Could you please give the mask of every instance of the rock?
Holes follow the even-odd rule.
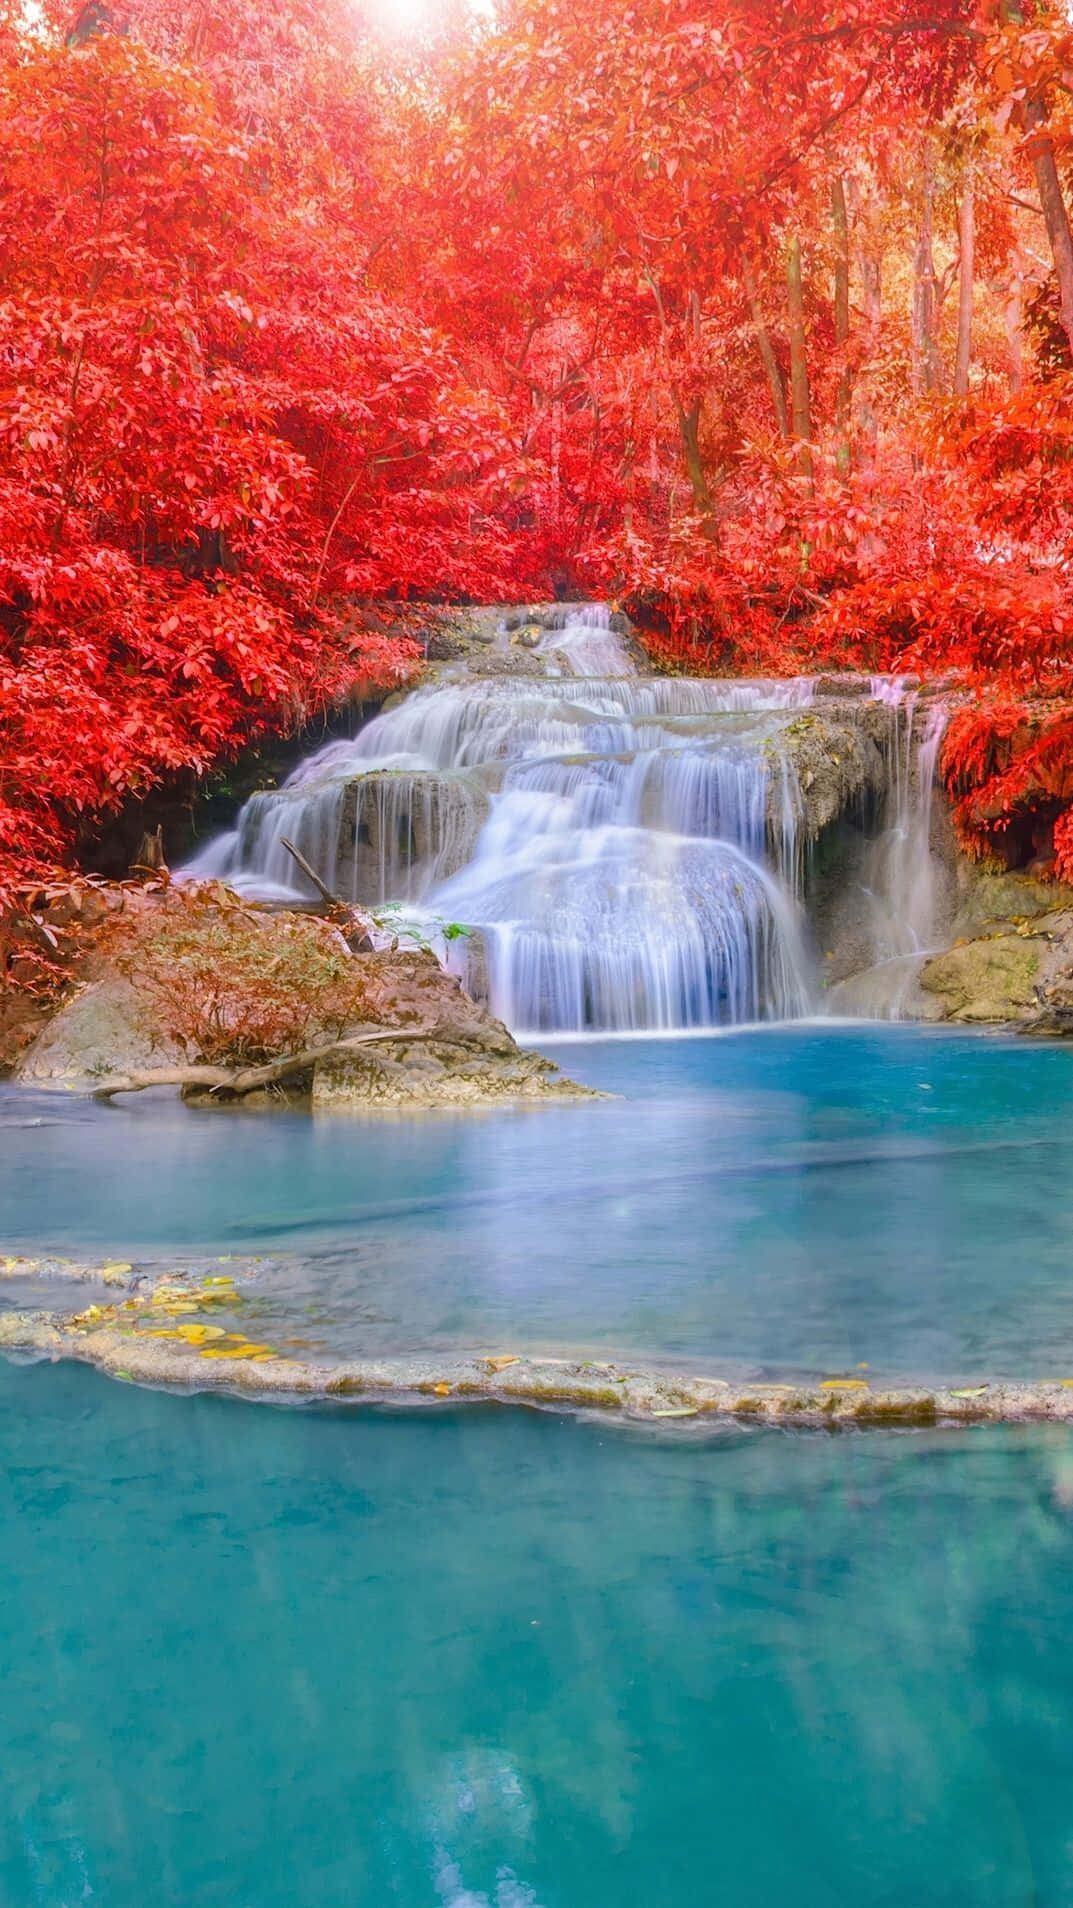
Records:
[[[381,901],[414,898],[457,871],[471,858],[478,835],[490,811],[489,795],[477,776],[458,771],[378,770],[355,778],[345,785],[339,817],[336,876],[340,891],[371,905]]]
[[[561,1077],[552,1061],[520,1048],[503,1025],[464,993],[459,982],[441,968],[432,953],[421,951],[371,956],[367,963],[376,992],[378,1025],[400,1025],[399,1040],[367,1050],[335,1055],[316,1063],[312,1092],[314,1110],[480,1106],[508,1101],[599,1097]],[[441,1036],[432,1041],[407,1039],[406,1027],[434,1025]]]
[[[261,1093],[259,1102],[270,1108],[310,1094],[316,1109],[495,1105],[503,1102],[599,1097],[561,1077],[551,1060],[519,1048],[505,1026],[469,997],[429,950],[399,950],[358,955],[365,987],[367,1022],[350,1033],[398,1028],[398,1038],[363,1051],[325,1058],[287,1093]],[[182,1064],[189,1057],[147,1020],[147,1010],[134,985],[113,969],[108,969],[65,1004],[35,1040],[17,1070],[17,1081],[34,1086],[60,1085],[91,1089],[102,1077]],[[190,1100],[213,1108],[235,1103],[193,1089]],[[289,918],[279,914],[265,918],[260,931],[271,935],[273,922]],[[416,1030],[436,1029],[436,1039],[414,1039]],[[239,1102],[247,1106],[259,1103],[252,1094]]]
[[[810,843],[841,817],[861,818],[878,806],[886,790],[888,776],[884,750],[891,734],[891,713],[887,706],[862,699],[841,705],[833,701],[821,710],[811,707],[785,721],[767,745],[774,769],[768,789],[768,829],[777,837],[781,830],[787,794],[796,811],[799,831]]]
[[[924,963],[920,976],[920,986],[929,994],[938,998],[943,1008],[943,1017],[961,1022],[1007,1022],[1023,1018],[1037,1007],[1036,987],[1042,961],[1049,949],[1046,940],[1016,933],[975,939]]]
[[[1025,873],[992,870],[963,860],[958,871],[958,903],[953,925],[953,937],[970,939],[1005,925],[1016,925],[1073,905],[1073,892],[1067,885],[1038,879]]]
[[[37,1086],[87,1085],[107,1074],[180,1064],[184,1057],[177,1044],[148,1022],[143,1006],[132,983],[111,969],[64,1004],[23,1055],[13,1075],[18,1083]]]
[[[490,1055],[480,1042],[407,1043],[404,1037],[396,1044],[380,1046],[374,1051],[338,1055],[316,1064],[311,1101],[315,1111],[348,1109],[486,1106],[506,1101],[558,1098],[597,1097],[561,1077],[553,1063],[539,1055],[516,1050],[512,1055]]]

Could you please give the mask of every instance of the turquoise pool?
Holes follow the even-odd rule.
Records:
[[[319,1356],[460,1348],[561,1351],[693,1361],[761,1376],[854,1370],[892,1378],[1073,1376],[1073,1051],[1011,1040],[906,1027],[791,1026],[708,1039],[577,1043],[559,1053],[572,1073],[623,1098],[560,1108],[396,1121],[199,1113],[147,1098],[108,1109],[63,1097],[0,1092],[0,1248],[168,1257],[192,1248],[269,1254],[246,1325],[263,1336],[299,1332]]]
[[[0,1900],[14,1908],[147,1908],[619,1908],[796,1901],[863,1908],[1065,1908],[1073,1895],[1073,1656],[1069,1648],[1073,1546],[1073,1437],[1043,1430],[834,1436],[736,1432],[701,1440],[611,1431],[577,1419],[490,1410],[372,1413],[289,1412],[209,1397],[175,1398],[112,1383],[81,1367],[0,1368],[3,1728],[0,1732]]]

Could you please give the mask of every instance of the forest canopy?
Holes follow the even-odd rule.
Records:
[[[912,671],[958,694],[943,758],[965,844],[1013,862],[1034,856],[1073,880],[1073,238],[1070,231],[1073,28],[1063,7],[1024,0],[724,0],[498,0],[493,12],[444,1],[405,37],[351,0],[92,0],[80,7],[0,1],[0,891],[70,857],[88,820],[182,771],[203,772],[261,734],[295,728],[355,683],[383,695],[413,670],[406,606],[575,594],[610,597],[632,612],[661,668],[694,672]]]

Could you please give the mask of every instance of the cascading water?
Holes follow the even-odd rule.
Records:
[[[893,717],[888,754],[887,796],[882,828],[870,852],[866,880],[874,963],[839,989],[841,1008],[873,1018],[897,1020],[907,1016],[921,967],[928,955],[936,952],[938,911],[937,868],[930,841],[937,764],[948,713],[943,702],[921,703],[918,690],[901,678],[876,677],[871,684],[873,697],[891,707]]]
[[[539,641],[540,678],[477,677],[422,688],[369,724],[353,741],[332,743],[305,762],[281,790],[252,798],[232,835],[211,846],[188,872],[219,875],[246,892],[277,897],[302,891],[283,837],[293,841],[333,889],[372,906],[387,901],[417,901],[426,918],[458,923],[474,932],[452,942],[451,957],[516,1032],[673,1030],[802,1015],[811,1005],[810,977],[795,896],[765,862],[773,736],[812,691],[807,681],[752,683],[639,678],[604,609],[588,606],[563,616]]]

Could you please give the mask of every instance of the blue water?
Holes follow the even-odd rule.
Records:
[[[999,1429],[924,1436],[733,1434],[692,1443],[604,1430],[579,1420],[492,1411],[327,1415],[136,1391],[78,1367],[0,1368],[0,1579],[5,1587],[0,1649],[0,1898],[7,1908],[568,1908],[669,1908],[807,1901],[819,1908],[1066,1908],[1073,1895],[1073,1437],[1062,1429]]]
[[[1014,1040],[917,1029],[825,1026],[782,1027],[713,1039],[578,1043],[559,1052],[565,1068],[623,1099],[530,1111],[390,1120],[200,1113],[146,1097],[109,1108],[9,1089],[0,1098],[0,1246],[130,1255],[196,1248],[274,1253],[255,1286],[258,1335],[305,1330],[316,1352],[383,1353],[435,1348],[575,1350],[703,1361],[704,1368],[824,1374],[865,1365],[881,1376],[1073,1376],[1073,1051]]]

